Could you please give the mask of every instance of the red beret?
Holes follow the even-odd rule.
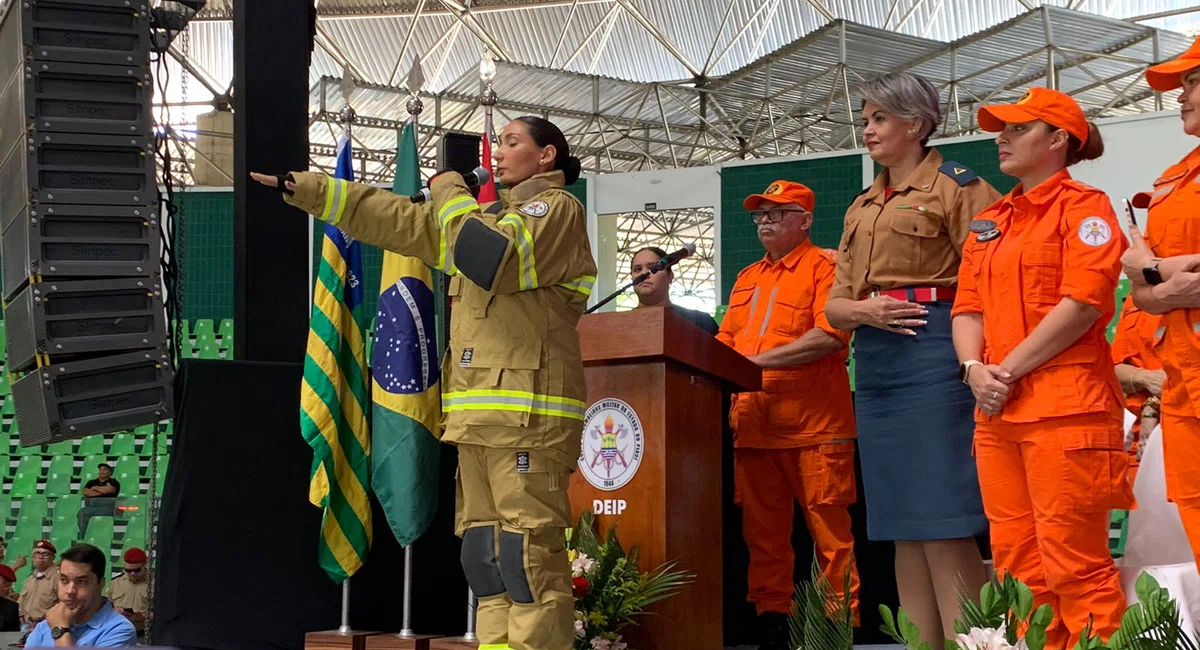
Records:
[[[49,540],[39,540],[33,544],[33,550],[45,549],[56,555],[57,551],[53,544]]]
[[[136,548],[131,548],[125,552],[123,558],[126,563],[137,564],[144,564],[147,560],[147,555],[143,550],[135,547]]]
[[[0,564],[0,577],[12,583],[16,583],[16,577],[15,573],[12,568],[4,564]]]

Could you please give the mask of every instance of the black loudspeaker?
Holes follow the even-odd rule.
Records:
[[[41,444],[155,422],[171,416],[171,361],[168,354],[162,282],[159,201],[151,107],[153,88],[150,67],[149,0],[25,0],[12,4],[0,23],[0,234],[3,249],[2,280],[8,361],[5,371],[12,374],[14,403],[23,445]]]
[[[452,131],[446,133],[439,142],[438,153],[439,169],[451,169],[465,175],[476,169],[480,164],[480,156],[481,138],[479,134]]]

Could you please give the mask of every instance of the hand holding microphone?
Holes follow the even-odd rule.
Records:
[[[480,166],[463,177],[468,187],[473,190],[487,183],[491,177],[491,173],[485,168]],[[432,195],[428,184],[416,194],[410,197],[411,203],[422,203],[431,199]],[[443,170],[430,179],[430,185],[438,176],[454,170]]]

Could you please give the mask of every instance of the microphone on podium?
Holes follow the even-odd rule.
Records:
[[[668,255],[650,267],[650,273],[656,273],[668,269],[681,260],[694,254],[696,249],[695,244],[689,243],[682,248]]]
[[[586,315],[594,312],[632,287],[644,281],[654,274],[668,269],[679,261],[694,254],[696,249],[694,244],[688,243],[682,248],[664,257],[614,292],[584,312]]]
[[[491,173],[484,166],[480,166],[471,172],[464,175],[464,179],[469,189],[477,188],[488,182],[491,178]],[[422,203],[431,199],[431,191],[427,185],[416,194],[410,197],[411,203]]]

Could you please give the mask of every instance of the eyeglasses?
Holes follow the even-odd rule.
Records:
[[[799,209],[791,209],[776,208],[769,210],[756,210],[750,212],[751,219],[757,225],[778,223],[787,215],[792,213],[803,214],[807,211]]]
[[[125,568],[123,572],[130,574],[139,574],[144,571],[144,567],[142,568]]]

